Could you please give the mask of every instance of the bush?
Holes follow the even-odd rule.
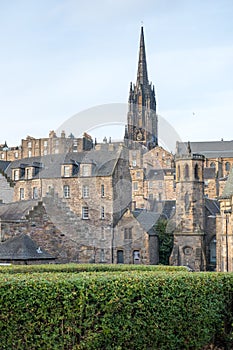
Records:
[[[89,350],[104,349],[108,350],[167,349],[200,349],[215,337],[223,334],[224,325],[230,325],[232,314],[228,312],[232,306],[233,274],[228,274],[175,272],[171,273],[148,271],[128,271],[115,272],[61,273],[35,273],[17,274],[1,273],[0,278],[0,305],[1,309],[0,320],[1,349],[64,349]],[[225,337],[230,345],[230,329]]]

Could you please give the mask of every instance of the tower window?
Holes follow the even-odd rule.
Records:
[[[180,178],[180,165],[178,165],[177,170],[177,179],[179,182]]]
[[[185,164],[184,171],[184,178],[187,179],[189,178],[189,168],[188,164]]]
[[[133,190],[136,191],[138,190],[138,182],[134,182],[133,185]]]
[[[194,176],[196,180],[199,180],[199,171],[198,164],[196,164],[194,170]]]

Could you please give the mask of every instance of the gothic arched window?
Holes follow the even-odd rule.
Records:
[[[199,180],[199,171],[198,164],[196,164],[194,170],[194,176],[196,180]]]
[[[189,178],[189,168],[188,164],[185,164],[184,171],[184,178],[187,179]]]
[[[179,182],[180,178],[180,165],[178,165],[177,170],[177,179]]]
[[[210,165],[211,168],[215,168],[215,162],[211,162]]]
[[[184,199],[185,203],[185,211],[187,212],[189,209],[190,203],[189,199],[189,195],[186,191]]]
[[[228,171],[230,170],[230,164],[231,163],[227,162],[225,164],[225,170]]]

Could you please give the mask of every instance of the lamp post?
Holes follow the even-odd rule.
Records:
[[[226,215],[226,272],[230,271],[229,270],[229,259],[228,244],[228,231],[229,215],[227,215],[232,213],[232,211],[230,210],[224,210],[224,214]]]

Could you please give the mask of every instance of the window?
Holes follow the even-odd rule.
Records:
[[[70,167],[68,166],[64,166],[64,177],[69,177],[70,175]]]
[[[105,188],[103,184],[101,186],[101,197],[104,197],[105,195]]]
[[[210,243],[210,263],[215,264],[216,264],[216,238],[214,235],[214,239],[213,237]]]
[[[101,240],[105,240],[105,232],[104,227],[101,227]]]
[[[161,181],[159,181],[159,185],[158,183],[160,189],[162,189],[163,185]]]
[[[133,190],[136,191],[138,190],[138,182],[134,182],[133,185]]]
[[[104,219],[105,217],[105,209],[103,205],[101,208],[101,219]]]
[[[68,185],[64,185],[63,190],[64,199],[65,198],[69,198],[70,196],[70,187]]]
[[[89,208],[87,206],[83,206],[85,207],[82,207],[82,219],[89,219]]]
[[[31,179],[33,175],[33,168],[27,168],[26,171],[26,179]]]
[[[188,164],[185,164],[184,171],[184,178],[187,179],[189,178],[189,168]]]
[[[1,159],[4,159],[4,153],[1,154]]]
[[[28,144],[28,148],[31,148],[32,147],[32,143],[30,142],[28,142],[27,146]]]
[[[45,149],[43,153],[45,155],[49,154],[48,153],[46,149]]]
[[[14,179],[15,181],[19,180],[19,170],[17,169],[18,170],[14,170]]]
[[[148,189],[152,189],[153,187],[153,183],[154,182],[150,181],[148,183]]]
[[[196,180],[199,180],[199,173],[198,164],[196,164],[194,170],[194,176]]]
[[[18,157],[18,152],[14,152],[16,153],[14,155],[17,160]]]
[[[230,164],[231,163],[227,162],[225,164],[225,170],[228,171],[230,170]]]
[[[47,147],[48,145],[48,141],[44,141],[44,147]]]
[[[211,162],[210,165],[211,168],[215,168],[215,163],[213,162]]]
[[[124,228],[124,239],[132,239],[132,227],[128,228]]]
[[[24,188],[20,188],[20,200],[23,200],[24,198]]]
[[[104,262],[105,260],[105,254],[104,249],[101,249],[100,252],[100,262]]]
[[[137,164],[136,159],[133,159],[132,162],[132,166],[135,167],[136,167]]]
[[[177,170],[177,180],[180,181],[180,165],[178,165]]]
[[[149,200],[153,200],[153,194],[149,194]]]
[[[37,187],[33,187],[33,199],[37,199],[38,197],[38,188]]]
[[[140,178],[141,173],[139,172],[141,171],[137,171],[136,173],[136,177],[139,178]]]
[[[86,185],[84,185],[83,188],[83,198],[88,198],[89,196],[89,187]]]
[[[85,176],[89,176],[90,174],[90,166],[88,165],[83,165],[82,168],[82,175]]]

